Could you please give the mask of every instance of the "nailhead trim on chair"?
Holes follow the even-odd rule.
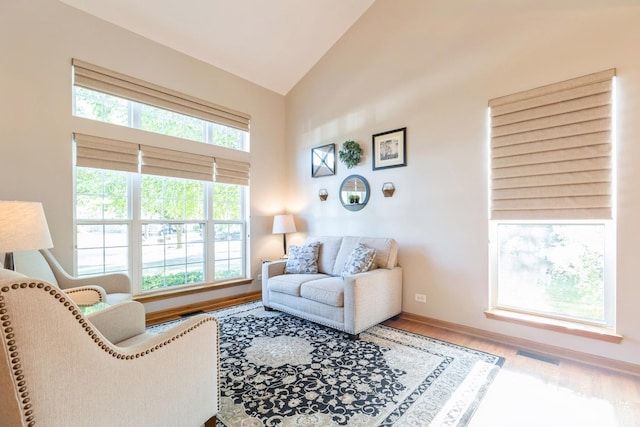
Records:
[[[4,299],[3,293],[13,290],[29,288],[42,290],[48,293],[65,306],[75,317],[88,334],[100,348],[115,358],[123,360],[133,360],[148,355],[183,336],[209,321],[218,322],[217,318],[211,316],[203,319],[189,328],[146,350],[135,354],[127,354],[121,353],[114,349],[109,342],[103,341],[99,335],[81,313],[65,296],[64,292],[52,285],[39,282],[21,283],[13,283],[9,286],[3,286],[0,290],[0,320],[4,339],[9,350],[10,361],[18,390],[20,395],[24,419],[28,422],[27,426],[31,427],[36,424],[33,414],[32,406],[26,381],[21,366],[18,348],[15,342],[15,335]],[[220,393],[220,386],[218,382],[218,396]],[[219,346],[219,335],[218,337],[218,348]]]
[[[102,296],[101,291],[100,293],[97,289],[89,288],[81,288],[83,289],[71,290],[67,290],[64,292],[68,295],[70,295],[74,293],[83,293],[89,291],[95,292],[98,296],[99,301],[101,302],[105,302]]]

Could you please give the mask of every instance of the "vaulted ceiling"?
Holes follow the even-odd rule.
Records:
[[[284,95],[292,88],[371,5],[376,0],[135,0],[59,0],[66,4],[241,77],[263,87]]]

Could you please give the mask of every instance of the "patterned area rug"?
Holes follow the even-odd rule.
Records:
[[[221,406],[217,425],[229,427],[287,426],[466,426],[504,360],[500,357],[457,345],[379,325],[361,333],[359,341],[349,340],[346,334],[280,312],[266,312],[259,301],[213,312],[220,321]],[[179,320],[150,327],[151,333],[166,330]]]

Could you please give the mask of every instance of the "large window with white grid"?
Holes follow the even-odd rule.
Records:
[[[548,318],[614,328],[615,304],[615,70],[613,69],[490,100],[490,234],[491,308]]]
[[[248,160],[248,116],[95,66],[74,60],[73,112],[75,116],[134,129],[126,138],[113,139],[100,135],[74,134],[75,174],[76,273],[80,276],[113,272],[125,272],[131,276],[135,294],[243,278],[247,277],[247,235],[249,167]],[[136,143],[137,129],[166,136],[163,144],[154,145],[153,138],[145,138],[144,143]],[[167,147],[167,141],[176,142]]]

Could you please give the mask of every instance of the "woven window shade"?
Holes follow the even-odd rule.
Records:
[[[605,71],[490,100],[491,124],[491,219],[522,220],[549,219],[612,219],[612,88],[615,69]]]
[[[122,74],[97,66],[73,59],[74,85],[110,94],[194,117],[228,126],[245,131],[249,131],[250,116],[191,96],[174,91]]]
[[[139,148],[138,144],[82,134],[74,133],[74,139],[76,143],[76,166],[132,172],[138,172],[139,154]]]
[[[250,163],[219,158],[215,158],[215,182],[229,184],[243,185],[248,186],[249,184],[250,170]]]
[[[213,170],[214,158],[212,157],[156,147],[141,145],[141,173],[155,175],[187,179],[210,181],[213,179]]]

